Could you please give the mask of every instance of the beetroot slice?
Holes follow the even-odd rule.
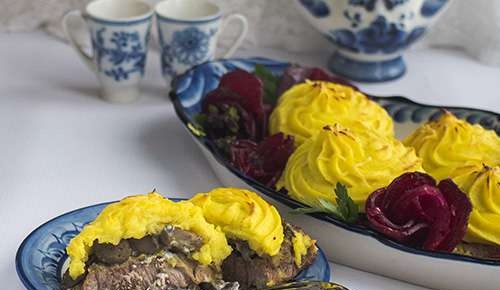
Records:
[[[284,94],[283,93],[294,85],[298,83],[304,82],[307,77],[308,77],[310,73],[310,69],[308,68],[303,67],[295,65],[290,65],[290,66],[286,68],[281,78],[280,83],[278,89],[278,95]]]
[[[472,207],[466,195],[449,179],[441,181],[437,187],[433,178],[423,173],[414,172],[404,174],[394,180],[388,187],[379,189],[372,193],[367,200],[365,211],[370,227],[379,232],[391,238],[403,243],[420,247],[426,250],[451,252],[464,237],[467,227],[467,223]]]
[[[394,222],[400,224],[408,222],[409,220],[416,219],[423,222],[432,223],[437,217],[439,211],[448,210],[446,201],[437,188],[430,185],[421,185],[408,190],[399,196],[397,196],[395,202],[393,202],[391,207],[385,211],[389,218]],[[386,195],[388,194],[388,190],[386,190]]]
[[[237,140],[233,142],[230,148],[230,156],[232,165],[238,169],[244,174],[247,175],[254,174],[252,170],[253,170],[253,164],[249,161],[258,158],[257,153],[257,149],[258,145],[254,142],[250,140]]]
[[[262,127],[261,122],[254,114],[250,114],[243,105],[242,102],[243,98],[234,92],[224,88],[216,88],[216,89],[208,93],[204,99],[202,105],[202,113],[206,116],[211,116],[211,113],[208,107],[213,106],[217,108],[222,108],[224,105],[233,107],[237,110],[240,120],[239,122],[240,126],[240,130],[237,134],[239,138],[260,139],[263,133],[261,127]],[[206,126],[207,127],[209,136],[213,138],[220,138],[229,135],[229,132],[225,132],[228,128],[221,128],[214,131],[215,124],[208,123]],[[222,114],[219,118],[225,118]]]
[[[294,149],[293,144],[293,137],[289,136],[285,136],[282,132],[277,134],[273,135],[266,138],[260,143],[257,149],[258,153],[262,160],[263,169],[268,172],[275,172],[283,170],[288,160]]]
[[[401,242],[407,242],[416,233],[428,227],[427,223],[416,223],[412,221],[402,225],[397,225],[387,218],[382,210],[381,205],[382,200],[386,192],[385,188],[381,188],[372,193],[367,200],[365,211],[370,227],[388,237]]]
[[[403,174],[392,181],[387,187],[387,193],[384,197],[383,203],[382,205],[385,210],[391,207],[391,203],[397,200],[397,197],[402,195],[405,190],[411,189],[418,186],[427,184],[428,185],[435,186],[436,184],[435,180],[429,175],[424,173],[418,172],[409,172]]]
[[[438,187],[448,203],[450,210],[451,217],[450,228],[450,232],[439,246],[437,250],[448,252],[453,250],[458,245],[465,235],[468,223],[468,219],[472,210],[472,205],[466,194],[460,190],[456,184],[450,179],[445,179],[439,183]]]
[[[329,74],[322,69],[318,68],[312,68],[310,73],[308,77],[308,79],[316,81],[325,81],[332,82],[349,86],[357,90],[359,89],[351,83],[345,79],[339,77],[333,76]]]
[[[230,90],[222,88],[216,88],[216,89],[208,93],[203,100],[202,105],[202,112],[204,113],[208,112],[208,106],[211,105],[227,104],[232,105],[236,104],[240,104],[242,97]]]
[[[225,74],[224,74],[221,79],[219,84],[219,88],[224,88],[229,90],[233,92],[242,97],[241,102],[242,106],[249,112],[255,114],[262,114],[263,108],[263,85],[260,79],[254,75],[246,71],[238,69]]]
[[[273,186],[281,174],[289,157],[293,152],[293,138],[280,133],[267,137],[258,144],[250,140],[237,140],[230,146],[230,156],[232,165],[246,175],[255,179],[269,186]]]
[[[278,90],[278,95],[280,95],[294,85],[303,82],[307,79],[314,81],[327,81],[341,84],[345,85],[350,86],[357,90],[358,88],[352,84],[348,81],[342,78],[333,76],[326,72],[320,68],[313,68],[303,67],[296,65],[290,65],[284,72],[281,78]]]
[[[252,74],[243,70],[235,70],[222,76],[219,87],[207,94],[204,99],[202,105],[202,113],[207,114],[209,105],[217,106],[228,105],[237,107],[242,118],[241,128],[244,128],[246,132],[241,132],[238,137],[241,138],[246,138],[257,141],[262,140],[267,131],[267,120],[269,108],[265,108],[262,98],[263,92],[263,86],[261,80]]]

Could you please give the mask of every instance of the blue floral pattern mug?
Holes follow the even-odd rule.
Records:
[[[177,74],[183,72],[195,65],[214,59],[219,34],[229,22],[235,21],[239,21],[241,25],[241,29],[239,34],[233,44],[226,52],[222,54],[222,58],[229,58],[241,44],[247,34],[248,28],[248,23],[246,18],[239,14],[232,14],[222,19],[221,10],[217,5],[204,0],[164,0],[156,5],[155,10],[157,22],[158,35],[161,52],[161,65],[162,73],[168,84]]]
[[[67,38],[85,64],[96,74],[101,85],[101,97],[106,100],[114,102],[128,102],[136,99],[139,95],[139,84],[144,75],[145,65],[153,13],[153,9],[148,3],[137,0],[97,0],[89,3],[83,13],[78,10],[68,12],[63,19],[63,27]],[[78,22],[83,18],[90,32],[93,54],[87,54],[76,41]]]

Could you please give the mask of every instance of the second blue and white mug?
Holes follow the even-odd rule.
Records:
[[[240,22],[240,33],[228,50],[219,56],[223,58],[229,58],[241,44],[247,34],[248,28],[248,21],[243,15],[237,14],[232,14],[223,18],[220,7],[212,3],[205,0],[164,0],[156,5],[155,10],[161,54],[161,63],[162,73],[168,84],[172,78],[193,66],[220,57],[216,55],[217,40],[219,35],[229,22],[237,21]]]

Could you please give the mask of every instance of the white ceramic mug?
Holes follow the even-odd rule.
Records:
[[[248,21],[243,15],[237,14],[232,14],[222,18],[222,13],[220,7],[213,3],[203,0],[165,0],[158,3],[155,8],[159,41],[161,52],[161,63],[162,73],[168,84],[177,74],[184,72],[193,66],[216,58],[217,39],[222,30],[231,22],[236,21],[240,22],[240,33],[231,46],[227,51],[221,54],[221,58],[227,58],[232,56],[236,49],[240,46],[246,35],[248,30]]]
[[[69,42],[86,65],[96,74],[101,86],[101,98],[113,102],[129,102],[135,100],[139,95],[139,84],[144,74],[145,65],[149,42],[153,11],[152,6],[148,3],[137,0],[97,0],[89,3],[83,13],[79,10],[70,11],[63,17],[63,28]],[[78,21],[82,22],[82,18],[89,28],[92,43],[92,54],[87,54],[75,40],[82,37],[78,33]]]

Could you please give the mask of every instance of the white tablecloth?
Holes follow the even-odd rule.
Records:
[[[206,160],[176,119],[160,74],[158,55],[151,53],[149,57],[143,97],[135,103],[124,105],[109,104],[97,99],[97,81],[67,45],[37,33],[24,34],[0,34],[0,241],[0,289],[14,290],[23,288],[15,273],[14,260],[16,249],[26,235],[34,228],[51,218],[67,211],[91,204],[118,199],[128,194],[144,193],[156,187],[164,195],[175,197],[187,197],[196,192],[208,190],[219,185]],[[369,93],[384,95],[403,95],[424,103],[475,107],[500,112],[500,95],[498,88],[500,69],[484,66],[458,52],[442,50],[421,50],[408,53],[409,73],[400,80],[383,84],[360,85]],[[338,265],[332,264],[334,281],[344,284],[352,290],[417,290],[422,288]],[[252,50],[239,53],[245,56],[267,56],[313,65],[322,65],[328,54],[308,55],[287,54],[277,51]]]

